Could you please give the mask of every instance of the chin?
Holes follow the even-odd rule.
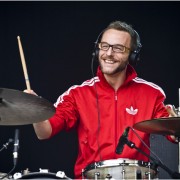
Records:
[[[114,75],[120,73],[116,71],[103,71],[102,70],[103,74],[110,75]]]
[[[102,67],[101,69],[104,74],[111,75],[115,75],[119,73],[120,73],[126,69],[126,65],[125,67],[123,66],[124,67],[119,67],[112,69],[107,69]]]

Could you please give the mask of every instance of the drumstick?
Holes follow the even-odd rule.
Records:
[[[180,87],[179,89],[179,103],[178,112],[178,116],[180,116]]]
[[[20,55],[23,69],[25,79],[27,90],[31,90],[30,83],[28,75],[27,70],[25,59],[22,46],[20,39],[20,36],[17,36],[19,48]]]

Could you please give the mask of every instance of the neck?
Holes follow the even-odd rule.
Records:
[[[122,85],[124,82],[126,78],[126,69],[124,69],[124,70],[116,74],[112,75],[110,75],[104,74],[104,76],[108,83],[113,87],[116,92],[121,85],[122,87]]]

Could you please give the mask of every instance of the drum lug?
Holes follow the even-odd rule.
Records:
[[[99,179],[98,178],[99,175],[100,177],[100,173],[98,172],[93,173],[95,174],[95,180]]]
[[[105,179],[106,180],[112,179],[112,176],[109,174],[108,173]]]

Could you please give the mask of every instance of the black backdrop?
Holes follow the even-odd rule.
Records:
[[[179,83],[179,64],[180,38],[179,34],[180,30],[179,18],[180,14],[180,2],[145,2],[141,1],[137,2],[125,2],[116,1],[112,2],[94,1],[85,2],[81,1],[63,2],[59,1],[50,2],[46,1],[42,2],[0,2],[0,87],[21,90],[26,89],[16,36],[20,36],[24,51],[29,76],[32,89],[38,94],[54,103],[60,94],[72,85],[79,84],[83,81],[92,77],[90,68],[92,52],[94,47],[94,43],[99,33],[113,20],[122,20],[132,24],[141,37],[141,42],[143,46],[141,53],[141,60],[136,68],[139,76],[149,81],[156,83],[162,87],[167,95],[166,104],[172,104],[179,107],[179,97],[178,93]],[[50,172],[65,171],[67,176],[73,177],[73,167],[75,162],[77,151],[77,137],[74,131],[68,133],[64,132],[60,133],[50,140],[38,141],[31,124],[20,126],[0,126],[0,147],[10,138],[14,138],[14,132],[15,128],[20,128],[20,144],[18,164],[14,172],[20,172],[28,168],[32,172],[39,171],[39,168],[45,169],[49,169]],[[172,167],[169,163],[173,164],[173,168],[177,168],[178,159],[177,150],[178,146],[170,143],[164,149],[164,146],[159,146],[159,142],[165,142],[160,139],[155,145],[160,153],[164,153],[162,159],[167,160],[167,154],[173,154],[167,165]],[[0,152],[0,172],[8,172],[12,167],[12,151],[13,147],[9,146],[7,150]],[[175,147],[175,152],[171,150],[171,146]]]

